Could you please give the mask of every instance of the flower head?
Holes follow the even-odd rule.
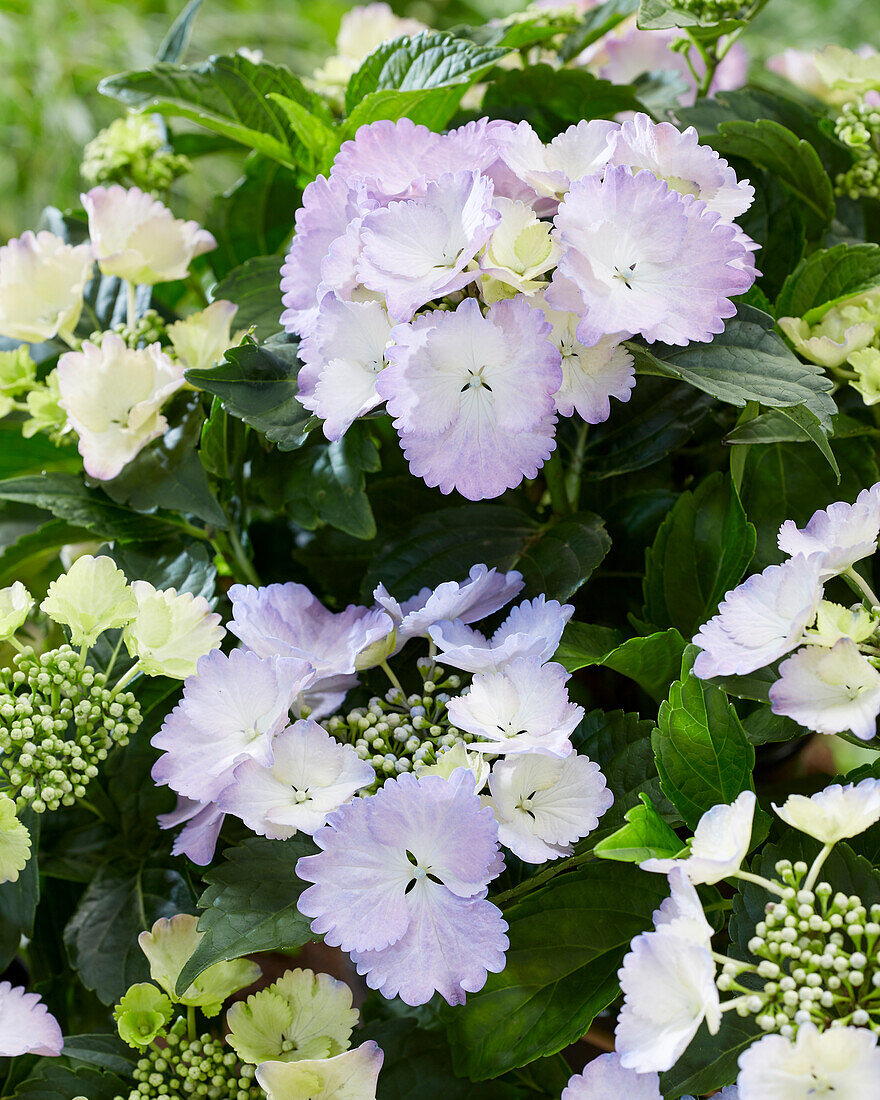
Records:
[[[206,969],[180,996],[176,992],[177,981],[184,966],[196,949],[205,933],[198,931],[196,917],[185,914],[179,914],[171,918],[161,918],[154,923],[150,931],[140,932],[138,942],[149,963],[151,977],[168,995],[174,1003],[199,1007],[207,1017],[216,1015],[228,997],[256,980],[262,972],[257,964],[245,959],[217,963]]]
[[[822,592],[819,560],[799,554],[781,565],[770,566],[725,595],[717,614],[700,628],[693,641],[702,651],[694,661],[694,674],[703,679],[717,676],[746,674],[771,663],[796,647],[802,639],[804,631],[813,621]]]
[[[849,365],[857,375],[857,379],[851,381],[851,385],[861,396],[866,405],[871,406],[880,402],[880,349],[872,346],[849,354],[848,361]]]
[[[0,250],[0,335],[26,342],[38,343],[56,336],[71,337],[81,315],[84,289],[92,268],[92,246],[88,243],[72,246],[50,232],[42,231],[36,234],[28,230],[21,238],[9,240]]]
[[[644,870],[668,873],[676,866],[680,867],[693,884],[713,884],[738,872],[749,847],[756,800],[753,791],[747,790],[740,793],[731,805],[719,804],[703,814],[695,830],[687,857],[680,859],[648,859],[640,864]]]
[[[111,558],[103,555],[97,557],[87,554],[77,559],[68,571],[50,584],[46,597],[40,605],[41,610],[57,623],[68,626],[73,646],[92,646],[104,631],[126,626],[137,615],[138,605],[135,593],[123,573]]]
[[[769,694],[773,712],[788,716],[803,726],[821,733],[832,734],[850,731],[866,741],[875,736],[877,715],[880,711],[880,673],[851,640],[843,637],[829,649],[811,646],[800,650],[784,661],[779,668],[779,677],[770,687]]]
[[[659,1075],[655,1072],[643,1074],[623,1067],[619,1053],[606,1053],[589,1062],[582,1073],[572,1076],[562,1093],[560,1100],[607,1100],[611,1097],[625,1097],[629,1100],[662,1100],[659,1084]]]
[[[782,807],[773,804],[774,811],[788,825],[815,838],[824,844],[834,844],[841,840],[856,836],[880,820],[880,780],[867,778],[856,784],[833,784],[809,797],[796,794],[789,795]]]
[[[436,990],[451,1004],[464,1003],[465,992],[481,989],[489,971],[501,971],[507,946],[506,927],[499,910],[485,899],[486,886],[502,867],[497,845],[497,827],[490,811],[481,808],[471,772],[458,768],[448,780],[432,775],[419,779],[406,773],[385,783],[376,795],[343,805],[313,837],[322,852],[299,859],[296,875],[313,884],[299,898],[300,911],[312,918],[312,930],[324,935],[326,943],[348,950],[370,986],[388,997],[399,995],[408,1005],[425,1004]]]
[[[67,413],[69,423],[79,434],[78,446],[87,473],[101,480],[111,480],[149,443],[164,432],[167,422],[160,412],[162,405],[183,383],[181,371],[155,343],[144,348],[130,349],[117,334],[106,333],[99,348],[86,340],[79,352],[68,352],[61,356],[57,370],[61,404]]]
[[[399,326],[392,331],[393,344],[388,353],[390,364],[379,376],[378,391],[386,399],[412,472],[446,494],[455,489],[471,501],[495,496],[519,484],[523,477],[533,477],[554,448],[554,395],[563,379],[557,350],[546,340],[550,326],[521,298],[497,302],[484,317],[476,300],[468,298],[453,312],[436,311],[422,316],[410,326]]]
[[[501,220],[495,229],[480,260],[484,290],[494,282],[502,284],[496,297],[510,297],[514,292],[531,293],[543,286],[540,276],[556,265],[559,249],[551,234],[551,226],[545,221],[541,221],[533,209],[525,202],[498,197],[493,204],[501,215]]]
[[[377,1079],[384,1057],[383,1053],[374,1041],[370,1040],[358,1047],[330,1058],[307,1060],[293,1062],[267,1061],[258,1066],[256,1074],[257,1080],[266,1093],[269,1100],[376,1100]]]
[[[125,627],[123,637],[129,654],[137,660],[141,671],[150,676],[167,676],[183,680],[195,673],[199,659],[218,647],[225,633],[218,614],[211,612],[207,599],[187,592],[178,593],[175,588],[158,590],[147,582],[138,580],[131,585],[137,601],[136,617]]]
[[[857,643],[865,641],[875,632],[878,626],[878,620],[874,612],[868,609],[862,604],[846,607],[823,599],[818,606],[815,626],[806,632],[804,641],[816,645],[831,647],[838,640],[845,637]]]
[[[31,851],[31,838],[27,828],[17,817],[15,802],[5,794],[0,794],[0,883],[17,881],[20,873],[27,864]]]
[[[657,933],[669,934],[706,947],[710,945],[714,930],[707,920],[698,894],[685,868],[678,864],[667,873],[671,893],[654,912],[652,918]]]
[[[806,556],[818,555],[821,567],[820,579],[824,580],[843,572],[856,562],[875,553],[880,529],[880,484],[861,491],[855,503],[835,502],[827,508],[816,511],[803,529],[799,529],[793,520],[786,520],[779,529],[778,545],[783,552],[793,556],[799,554]]]
[[[134,284],[152,284],[185,278],[193,257],[216,248],[216,241],[210,233],[200,228],[196,222],[176,219],[166,206],[137,187],[127,189],[115,184],[108,188],[97,186],[81,197],[89,222],[89,230],[96,258],[103,274],[117,276]]]
[[[852,356],[869,347],[877,334],[878,324],[878,312],[875,304],[871,309],[852,303],[831,308],[817,324],[811,325],[801,318],[783,317],[778,319],[778,325],[799,353],[810,361],[826,367],[839,367]]]
[[[63,1042],[61,1030],[55,1018],[48,1012],[39,995],[27,992],[21,987],[14,987],[6,981],[0,983],[0,1057],[15,1057],[29,1053],[51,1057],[61,1055]]]
[[[471,750],[503,755],[530,752],[539,752],[561,757],[568,756],[573,751],[569,737],[583,716],[583,708],[570,702],[565,685],[570,676],[561,665],[554,663],[543,664],[539,657],[522,657],[513,661],[501,671],[476,674],[468,691],[463,695],[450,699],[446,707],[450,718],[457,727],[483,739],[472,743]]]
[[[216,300],[204,309],[168,326],[167,332],[177,357],[186,369],[206,369],[216,365],[232,342],[231,333],[231,323],[239,307],[226,300]]]
[[[767,1035],[747,1048],[739,1057],[740,1073],[737,1082],[740,1100],[810,1100],[813,1096],[869,1097],[877,1093],[877,1082],[880,1075],[880,1050],[877,1046],[877,1036],[867,1028],[844,1026],[820,1032],[811,1022],[799,1026],[794,1041],[779,1035]]]
[[[20,581],[16,581],[10,586],[0,589],[0,640],[5,640],[12,637],[25,622],[35,602],[33,597]]]
[[[200,866],[205,866],[211,862],[225,815],[214,802],[203,803],[180,795],[174,810],[157,816],[157,820],[161,829],[169,829],[183,825],[172,846],[172,854],[185,856]]]
[[[114,1008],[114,1017],[120,1037],[130,1046],[137,1048],[149,1047],[171,1019],[173,1012],[172,1000],[151,983],[146,982],[132,985]]]

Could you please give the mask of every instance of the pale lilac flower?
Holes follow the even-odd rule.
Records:
[[[385,356],[391,325],[384,307],[378,302],[344,302],[335,294],[327,294],[319,307],[314,334],[301,343],[300,354],[303,364],[297,376],[298,400],[308,409],[324,420],[323,432],[330,441],[341,439],[353,421],[378,405],[382,400],[376,389],[376,376],[386,364]]]
[[[179,795],[175,809],[165,814],[158,815],[157,820],[161,829],[165,830],[174,828],[182,824],[183,828],[173,841],[172,854],[185,856],[198,865],[205,866],[210,863],[213,858],[219,833],[226,815],[213,802],[203,803]]]
[[[235,649],[228,656],[216,649],[199,660],[196,674],[186,681],[182,700],[169,714],[151,744],[165,752],[154,764],[152,774],[155,782],[169,785],[179,794],[203,803],[214,802],[232,779],[235,765],[249,757],[267,765],[272,761],[271,743],[274,735],[288,724],[290,707],[298,693],[314,679],[314,668],[305,660],[294,658],[262,658],[255,653]]]
[[[454,489],[470,500],[494,497],[519,484],[524,477],[533,478],[554,449],[554,395],[563,380],[558,351],[546,338],[551,328],[521,297],[496,303],[484,317],[476,300],[468,298],[453,312],[436,311],[420,317],[411,325],[394,328],[388,366],[380,375],[376,386],[386,401],[412,472],[447,494]]]
[[[466,993],[483,987],[488,973],[502,970],[507,946],[506,925],[499,910],[485,899],[487,885],[503,867],[497,844],[497,827],[490,810],[481,808],[471,771],[461,768],[447,780],[431,774],[421,779],[407,773],[385,783],[376,795],[343,805],[313,837],[322,852],[299,859],[295,873],[312,884],[299,898],[299,911],[312,918],[312,931],[324,935],[325,942],[349,952],[370,986],[389,998],[398,995],[409,1005],[425,1004],[436,990],[451,1004],[464,1003]]]
[[[748,850],[751,838],[756,799],[753,791],[747,790],[740,793],[732,803],[716,805],[702,815],[695,830],[687,856],[675,859],[650,858],[640,864],[643,870],[667,874],[679,867],[693,884],[714,884],[737,873]]]
[[[655,1072],[642,1074],[623,1067],[619,1053],[605,1053],[589,1062],[581,1074],[572,1076],[562,1093],[560,1100],[609,1100],[614,1097],[629,1100],[662,1100],[659,1084],[659,1075]]]
[[[83,291],[92,269],[92,248],[88,242],[73,246],[48,231],[34,233],[28,230],[19,238],[10,239],[0,250],[0,335],[31,343],[48,340],[59,334],[69,339],[73,334],[83,308]]]
[[[573,751],[569,737],[583,716],[583,708],[570,702],[565,685],[570,676],[561,665],[555,663],[543,664],[539,657],[522,657],[512,662],[501,672],[476,674],[466,694],[448,700],[447,713],[455,726],[482,739],[469,745],[473,751],[503,755],[530,752],[540,752],[559,757],[566,757]]]
[[[0,1056],[9,1058],[29,1054],[53,1057],[62,1054],[63,1041],[61,1029],[56,1020],[48,1011],[38,994],[28,992],[22,987],[13,987],[8,981],[0,982]]]
[[[754,198],[754,189],[747,180],[738,181],[735,172],[719,154],[708,146],[699,144],[698,134],[694,126],[681,131],[667,122],[655,123],[647,114],[639,113],[623,123],[614,137],[613,148],[609,163],[613,165],[626,165],[635,171],[646,170],[666,182],[672,190],[691,195],[705,203],[709,210],[716,211],[728,222],[747,211]]]
[[[491,672],[500,671],[518,657],[537,657],[543,662],[548,661],[556,651],[565,626],[574,611],[573,605],[563,605],[542,595],[513,608],[505,621],[495,632],[490,640],[478,631],[468,626],[459,618],[452,621],[442,621],[429,628],[428,635],[438,647],[438,661],[469,672]]]
[[[523,861],[537,864],[571,854],[574,842],[589,834],[614,800],[598,765],[585,756],[574,753],[563,759],[539,753],[524,753],[495,761],[489,779],[489,796],[484,799],[484,804],[491,806],[499,825],[499,840]]]
[[[779,529],[778,547],[786,554],[818,555],[821,567],[820,577],[823,581],[847,570],[856,562],[875,553],[880,531],[880,484],[861,491],[855,503],[835,502],[826,509],[817,510],[803,529],[799,529],[793,520],[786,520]]]
[[[679,345],[710,340],[736,312],[731,297],[749,289],[755,278],[753,261],[739,231],[690,195],[681,196],[648,172],[633,174],[626,166],[610,167],[602,180],[592,176],[573,184],[554,219],[563,249],[557,272],[575,285],[580,295],[582,319],[576,333],[583,344],[594,345],[603,335],[640,332],[646,339]],[[546,298],[553,308],[572,309],[571,296],[551,285]]]
[[[789,795],[782,807],[773,804],[773,809],[786,824],[826,844],[833,844],[860,834],[880,820],[880,779],[866,778],[855,784],[833,784],[809,797],[797,794]]]
[[[766,1035],[744,1050],[738,1060],[740,1071],[737,1083],[740,1100],[806,1100],[825,1095],[856,1100],[877,1100],[880,1096],[880,1050],[877,1045],[877,1036],[868,1028],[849,1026],[833,1028],[820,1032],[812,1022],[799,1025],[794,1040],[778,1035]]]
[[[779,666],[779,677],[768,690],[773,713],[787,716],[806,728],[826,735],[850,731],[863,740],[869,740],[875,736],[880,705],[880,673],[849,638],[841,638],[829,649],[813,646],[799,650]]]
[[[464,623],[471,623],[487,617],[498,611],[521,591],[524,584],[522,574],[515,570],[500,572],[483,564],[476,564],[470,569],[467,581],[444,581],[434,589],[427,587],[401,603],[389,593],[381,582],[373,593],[374,599],[388,614],[394,622],[399,644],[412,637],[428,637],[430,628],[436,623],[454,619]]]
[[[725,596],[716,615],[700,628],[692,642],[703,650],[694,661],[694,673],[702,679],[730,675],[743,675],[770,664],[798,646],[806,629],[814,619],[822,593],[819,561],[799,555],[782,564],[768,567],[760,574],[754,575]]]
[[[365,216],[361,229],[363,248],[357,268],[360,281],[369,289],[385,296],[389,314],[398,321],[408,322],[420,307],[431,301],[463,288],[479,276],[479,269],[468,267],[491,236],[501,217],[492,205],[493,188],[490,181],[475,171],[441,175],[438,181],[427,183],[424,197],[394,202]]]
[[[325,823],[328,815],[350,799],[355,793],[375,781],[375,772],[369,763],[360,759],[350,745],[341,744],[312,719],[298,721],[276,735],[271,741],[269,761],[251,753],[234,767],[231,781],[219,796],[218,803],[221,810],[239,817],[253,832],[275,839],[287,839],[300,831],[311,835]]]

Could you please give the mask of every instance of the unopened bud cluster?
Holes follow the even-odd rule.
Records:
[[[166,326],[159,313],[154,309],[147,310],[130,326],[125,322],[119,322],[105,331],[95,331],[89,337],[90,342],[99,347],[104,337],[109,333],[121,337],[130,348],[135,349],[144,347],[156,342],[163,342],[166,338]]]
[[[98,774],[99,765],[115,745],[125,745],[142,720],[139,705],[131,692],[113,693],[106,685],[106,677],[87,665],[80,667],[77,653],[68,645],[38,656],[28,649],[14,656],[12,667],[0,670],[0,748],[3,784],[20,809],[29,804],[37,813],[72,805],[85,795],[88,783]]]
[[[836,186],[839,193],[855,199],[865,196],[876,198],[880,197],[880,106],[860,100],[845,104],[835,124],[835,131],[840,141],[854,151],[857,159],[850,169],[837,177]]]
[[[103,130],[85,147],[81,172],[88,185],[117,183],[127,187],[136,186],[146,191],[157,192],[166,191],[174,180],[190,169],[190,161],[184,156],[175,154],[165,143],[163,135],[153,119],[147,116],[131,115],[116,120]]]
[[[760,1029],[793,1038],[801,1024],[811,1023],[821,1030],[849,1025],[867,1027],[880,1034],[880,966],[876,955],[880,936],[880,904],[867,908],[859,897],[836,892],[828,882],[820,882],[811,889],[801,888],[808,865],[784,860],[776,864],[777,873],[785,888],[783,897],[767,903],[764,920],[759,922],[747,947],[759,961],[756,976],[765,981],[762,988],[748,990],[735,981],[743,966],[732,962],[724,968],[717,982],[722,990],[737,989],[743,993],[741,1015],[754,1013]]]
[[[741,3],[736,0],[678,0],[676,8],[694,16],[704,23],[715,23],[730,20],[738,20],[748,18],[752,10],[752,5],[747,3]]]
[[[460,691],[462,680],[458,674],[449,675],[429,658],[422,658],[417,665],[423,682],[421,692],[407,696],[397,687],[390,688],[384,698],[372,697],[366,707],[358,707],[344,715],[337,715],[321,723],[337,740],[353,745],[360,758],[369,762],[376,771],[376,782],[366,793],[376,790],[387,778],[416,769],[419,764],[433,764],[440,750],[461,743],[469,743],[473,737],[450,724],[445,707],[449,698]]]
[[[170,1097],[196,1097],[220,1100],[265,1100],[265,1093],[254,1081],[255,1067],[240,1063],[237,1054],[222,1041],[206,1033],[191,1042],[182,1033],[186,1022],[180,1019],[165,1037],[166,1046],[160,1048],[154,1045],[138,1061],[133,1075],[137,1086],[125,1097],[117,1097],[113,1100],[159,1100]]]

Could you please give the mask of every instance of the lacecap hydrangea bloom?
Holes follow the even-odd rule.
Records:
[[[597,424],[611,413],[611,398],[627,401],[634,383],[632,357],[620,343],[635,335],[679,345],[713,339],[736,309],[731,299],[749,289],[756,276],[752,243],[732,220],[748,208],[755,193],[717,153],[698,144],[696,134],[639,115],[623,124],[601,120],[578,123],[545,145],[529,125],[483,119],[439,135],[406,119],[364,125],[338,152],[328,178],[320,176],[305,190],[290,251],[282,269],[283,325],[302,340],[301,402],[323,420],[326,437],[338,441],[354,420],[385,402],[412,470],[432,486],[473,499],[494,497],[536,475],[555,449],[556,416],[578,415]]]
[[[9,982],[0,982],[0,1056],[10,1059],[27,1053],[52,1057],[61,1055],[63,1044],[61,1029],[54,1017],[48,1011],[38,994],[26,992],[24,988],[11,986]]]
[[[84,290],[93,266],[92,245],[87,242],[73,246],[47,230],[35,234],[29,231],[20,238],[10,240],[0,250],[0,335],[27,342],[39,343],[58,335],[67,340],[71,339],[82,311]]]

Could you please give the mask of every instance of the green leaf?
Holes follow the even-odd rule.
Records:
[[[509,53],[508,49],[483,47],[445,33],[426,32],[412,37],[404,36],[382,44],[370,54],[350,79],[346,90],[345,107],[347,116],[370,93],[390,89],[408,91],[458,86],[462,95],[467,87],[481,77],[498,61]]]
[[[31,852],[28,862],[15,882],[0,883],[0,966],[4,971],[19,950],[22,934],[30,938],[33,934],[35,914],[40,897],[39,852],[41,829],[41,817],[29,808],[20,813],[20,818],[29,831],[31,839]]]
[[[185,375],[191,384],[220,398],[226,411],[262,433],[283,451],[296,449],[305,440],[304,429],[311,415],[297,400],[296,376],[298,368],[297,345],[280,340],[260,345],[247,343],[227,351],[225,361],[215,368],[189,371]]]
[[[589,512],[579,512],[557,522],[524,548],[517,560],[516,567],[522,572],[526,582],[527,594],[534,596],[543,593],[551,598],[563,601],[572,596],[585,582],[605,557],[612,545],[601,517]]]
[[[339,132],[330,120],[311,111],[299,101],[276,92],[270,92],[268,98],[278,104],[286,116],[291,128],[310,155],[315,168],[320,172],[327,172],[341,143]]]
[[[663,1096],[671,1100],[684,1094],[697,1095],[707,1094],[733,1082],[737,1076],[739,1055],[762,1035],[754,1022],[754,1016],[743,1018],[731,1010],[723,1014],[721,1026],[716,1036],[710,1035],[705,1023],[672,1069],[661,1075],[660,1084]]]
[[[869,243],[850,244],[842,243],[828,249],[814,252],[800,263],[784,284],[776,302],[776,316],[810,317],[811,321],[819,320],[812,311],[822,311],[839,301],[880,285],[880,245]]]
[[[395,121],[405,117],[436,131],[442,130],[457,111],[466,86],[460,84],[441,88],[407,90],[387,89],[370,92],[354,108],[342,125],[339,137],[344,140],[353,137],[360,127],[379,120]]]
[[[735,710],[721,689],[696,677],[688,668],[687,654],[682,679],[673,684],[668,699],[661,704],[658,717],[658,727],[652,736],[652,745],[663,791],[677,809],[688,826],[693,830],[704,813],[716,804],[732,802],[743,790],[751,789],[755,754]]]
[[[770,172],[802,203],[808,239],[816,240],[834,218],[835,207],[832,183],[813,145],[797,136],[785,126],[765,118],[752,122],[736,121],[721,122],[716,135],[707,142],[725,157],[741,157]]]
[[[788,407],[804,405],[816,415],[825,431],[829,430],[836,407],[830,395],[832,384],[819,366],[800,362],[774,331],[774,319],[753,307],[740,305],[735,318],[727,321],[724,331],[709,344],[692,344],[682,349],[654,345],[648,352],[639,345],[626,342],[636,358],[637,368],[679,378],[725,402],[741,407],[751,400],[770,407]]]
[[[636,10],[638,6],[638,0],[607,0],[587,12],[581,21],[580,25],[568,34],[559,48],[558,57],[562,64],[570,61],[591,44],[601,38]]]
[[[162,544],[142,544],[113,547],[112,554],[113,559],[129,580],[146,580],[158,589],[175,588],[179,593],[187,592],[210,600],[214,594],[217,569],[212,555],[202,542],[190,542],[181,546]]]
[[[279,332],[281,325],[280,319],[283,309],[280,279],[281,258],[276,255],[252,257],[228,273],[214,289],[213,299],[228,299],[239,307],[233,322],[237,328],[248,328],[255,326],[254,338],[258,341],[264,341]]]
[[[568,672],[574,672],[581,668],[603,663],[605,656],[617,649],[624,642],[620,632],[613,628],[571,620],[566,625],[558,648],[553,659],[564,666]]]
[[[641,0],[637,18],[637,26],[643,30],[656,30],[676,28],[685,28],[702,38],[707,37],[713,39],[740,29],[746,25],[747,19],[729,19],[717,20],[709,16],[697,14],[673,0]]]
[[[652,546],[647,552],[643,588],[645,602],[643,617],[656,626],[675,626],[684,636],[690,636],[714,613],[725,593],[739,583],[754,554],[756,535],[754,526],[748,521],[737,493],[728,476],[716,472],[704,480],[695,490],[682,493],[673,509],[663,521]]]
[[[101,1033],[70,1036],[64,1039],[64,1057],[76,1063],[106,1069],[121,1075],[130,1075],[134,1069],[136,1060],[132,1050],[117,1035]]]
[[[239,54],[215,57],[191,67],[160,62],[151,69],[128,72],[106,78],[99,85],[99,92],[138,110],[151,110],[166,115],[182,117],[295,169],[307,154],[290,126],[285,111],[268,97],[274,92],[300,103],[314,113],[328,114],[318,95],[311,94],[289,69],[264,62],[256,63]]]
[[[67,544],[85,541],[91,536],[85,528],[73,526],[62,520],[51,520],[35,530],[23,535],[0,552],[0,588],[5,587],[17,580],[24,581],[31,572],[37,572],[56,558],[61,548]]]
[[[150,928],[157,919],[192,910],[192,896],[186,882],[178,872],[167,868],[148,868],[126,861],[103,865],[82,897],[64,932],[64,941],[71,964],[85,987],[94,990],[100,1000],[108,1005],[118,1000],[130,985],[149,979],[149,965],[137,942],[139,933]]]
[[[0,479],[39,474],[58,471],[77,472],[82,469],[82,461],[75,448],[68,445],[57,446],[46,435],[38,434],[26,440],[21,433],[22,421],[6,418],[0,421]]]
[[[449,1014],[449,1037],[458,1072],[476,1080],[484,1080],[563,1049],[585,1034],[593,1018],[619,995],[617,971],[633,937],[651,926],[651,915],[667,892],[666,882],[625,864],[599,861],[560,877],[506,910],[510,943],[504,972],[491,975],[480,993],[469,994],[466,1005]]]
[[[555,69],[546,63],[520,69],[500,70],[487,89],[481,109],[492,117],[516,121],[528,121],[545,142],[571,125],[584,119],[613,118],[618,112],[642,109],[633,87],[628,85],[615,85],[582,69]]]
[[[169,29],[157,52],[157,61],[172,63],[179,61],[186,51],[192,33],[193,23],[203,0],[189,0],[186,4]]]
[[[376,525],[371,506],[365,491],[366,481],[365,472],[379,469],[379,456],[375,445],[366,433],[353,426],[340,441],[328,443],[318,443],[302,451],[288,476],[286,495],[298,523],[307,529],[315,529],[318,519],[359,539],[373,539],[376,534]]]
[[[229,961],[258,951],[272,951],[296,948],[315,938],[309,927],[309,920],[298,912],[297,902],[305,884],[295,877],[295,867],[299,858],[317,851],[310,838],[299,835],[284,841],[254,837],[224,852],[225,861],[207,872],[204,877],[209,886],[199,899],[199,907],[205,910],[200,916],[199,927],[204,935],[196,950],[180,972],[177,989],[184,990],[208,967],[219,961]]]
[[[640,863],[648,858],[672,858],[680,853],[683,846],[677,835],[665,822],[655,808],[647,795],[639,794],[642,805],[636,805],[625,813],[626,824],[611,835],[595,844],[593,851],[598,857],[615,861]]]
[[[116,1100],[120,1096],[128,1095],[131,1090],[131,1082],[112,1073],[98,1071],[88,1067],[73,1069],[59,1063],[57,1059],[43,1058],[38,1063],[34,1073],[18,1085],[13,1097],[29,1100],[71,1100],[79,1095],[92,1100]]]
[[[567,624],[555,658],[570,672],[593,665],[602,665],[634,680],[650,695],[658,700],[664,698],[669,685],[678,674],[685,642],[678,630],[674,628],[643,637],[635,637],[621,642],[618,632],[602,627],[572,621]]]

